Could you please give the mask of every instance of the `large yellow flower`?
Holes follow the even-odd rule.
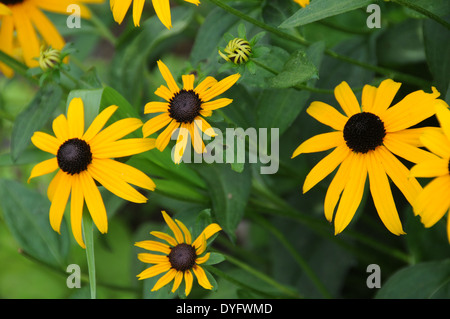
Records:
[[[49,46],[59,50],[63,48],[65,44],[64,40],[57,29],[41,10],[68,15],[72,13],[67,11],[70,5],[75,4],[80,7],[80,14],[82,18],[89,18],[91,14],[89,10],[83,3],[101,3],[105,0],[1,0],[0,5],[3,4],[8,7],[10,14],[0,15],[1,26],[0,31],[0,36],[1,50],[9,55],[14,56],[14,38],[17,37],[19,45],[22,49],[25,64],[29,67],[37,67],[39,62],[33,58],[39,57],[40,49],[43,40]],[[3,71],[7,67],[3,65],[2,67]],[[36,29],[40,35],[39,38]]]
[[[206,289],[212,289],[213,287],[209,281],[203,269],[200,265],[209,260],[210,253],[200,256],[205,252],[207,245],[207,240],[222,229],[219,225],[215,223],[208,225],[196,239],[192,243],[192,237],[190,232],[184,224],[178,220],[173,220],[166,212],[162,211],[163,216],[167,224],[174,234],[175,238],[165,233],[156,231],[151,232],[152,235],[167,242],[167,244],[156,241],[149,240],[138,242],[134,245],[148,250],[157,252],[157,254],[141,253],[138,256],[140,261],[155,265],[141,272],[137,277],[141,280],[156,276],[165,272],[165,273],[156,283],[152,289],[152,291],[158,290],[169,283],[174,280],[172,292],[176,292],[184,277],[185,283],[185,295],[188,296],[191,290],[193,282],[193,272],[201,286]]]
[[[105,124],[117,109],[117,106],[111,106],[103,110],[93,121],[88,129],[84,132],[84,110],[83,101],[79,98],[73,98],[68,108],[67,117],[62,114],[53,121],[53,130],[55,137],[43,132],[35,132],[32,138],[32,143],[41,150],[51,153],[55,156],[36,165],[32,170],[29,180],[35,177],[58,171],[48,187],[47,194],[51,204],[49,216],[52,228],[59,233],[62,219],[69,196],[71,194],[70,216],[73,235],[81,247],[85,247],[82,235],[82,229],[81,225],[84,200],[95,224],[101,233],[106,233],[108,228],[106,210],[100,193],[94,180],[98,182],[111,192],[124,199],[138,203],[144,203],[148,199],[128,184],[151,190],[155,188],[154,182],[142,172],[126,164],[114,160],[111,158],[130,156],[154,148],[155,139],[133,138],[119,140],[142,126],[142,121],[134,118],[122,119],[103,129]]]
[[[309,106],[307,113],[322,123],[332,127],[335,131],[314,136],[301,144],[294,152],[292,157],[305,153],[324,151],[334,148],[334,150],[319,162],[308,174],[304,183],[303,192],[307,191],[339,167],[327,191],[324,204],[324,212],[328,221],[332,221],[335,208],[340,198],[339,206],[334,216],[335,234],[340,233],[351,221],[362,199],[366,178],[368,174],[371,194],[379,216],[388,230],[397,235],[404,234],[391,191],[388,175],[412,205],[422,188],[417,180],[409,177],[409,171],[394,154],[414,163],[429,159],[435,156],[419,148],[419,137],[425,128],[407,129],[435,114],[436,98],[440,95],[434,87],[432,93],[417,91],[410,94],[393,106],[389,107],[401,84],[390,80],[384,80],[378,88],[368,85],[364,86],[362,94],[362,109],[347,83],[343,82],[335,88],[335,96],[346,115],[344,115],[328,104],[316,101]]]
[[[203,117],[208,117],[212,115],[212,111],[229,105],[233,100],[227,98],[223,98],[212,101],[211,100],[224,92],[237,82],[240,76],[239,74],[230,75],[219,82],[212,77],[208,77],[205,79],[194,88],[195,75],[191,74],[182,76],[183,88],[181,91],[166,65],[158,60],[158,66],[161,73],[168,86],[161,85],[154,93],[167,101],[165,102],[150,102],[145,105],[144,113],[162,113],[147,121],[143,126],[143,135],[146,137],[167,126],[165,130],[159,135],[156,141],[156,148],[162,151],[166,148],[173,133],[179,128],[177,142],[175,148],[174,159],[175,163],[179,163],[186,147],[188,134],[190,135],[192,144],[196,153],[204,153],[205,147],[199,131],[200,130],[209,136],[215,136],[214,131]]]
[[[433,180],[426,185],[417,198],[413,206],[416,213],[420,215],[421,220],[425,227],[431,227],[445,215],[450,209],[450,113],[447,103],[443,102],[436,106],[436,115],[440,123],[442,129],[438,130],[427,130],[420,138],[425,147],[437,156],[426,161],[420,162],[411,169],[411,175],[416,177],[433,178]],[[447,216],[447,231],[449,243],[450,241],[450,215]]]
[[[117,23],[121,24],[132,2],[133,1],[133,20],[135,26],[139,26],[141,17],[145,2],[145,0],[114,0],[110,0],[110,4],[114,19]],[[160,20],[166,28],[171,29],[172,27],[171,17],[170,4],[169,0],[152,0],[152,2],[155,12]],[[198,6],[201,2],[198,0],[183,0],[186,2],[192,3]]]

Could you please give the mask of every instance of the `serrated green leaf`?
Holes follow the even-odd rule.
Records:
[[[367,6],[373,2],[373,0],[314,0],[307,6],[305,8],[301,8],[294,14],[282,23],[279,27],[282,28],[291,28],[296,27],[324,19],[333,16],[354,10],[360,8]]]

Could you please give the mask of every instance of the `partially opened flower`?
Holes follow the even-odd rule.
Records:
[[[79,98],[74,98],[70,103],[67,113],[67,117],[62,114],[53,121],[53,131],[55,136],[42,132],[35,132],[31,139],[33,144],[40,149],[55,156],[38,164],[32,170],[29,179],[57,171],[48,188],[47,194],[51,204],[49,216],[52,228],[59,233],[61,222],[70,195],[70,218],[73,235],[80,246],[85,247],[82,235],[82,219],[83,207],[85,202],[95,224],[101,233],[106,233],[108,228],[106,209],[95,181],[99,182],[107,189],[118,196],[126,200],[137,203],[144,203],[148,199],[129,184],[150,190],[155,188],[154,182],[146,175],[132,166],[113,160],[112,158],[131,156],[154,148],[155,139],[132,138],[120,139],[142,126],[141,120],[133,118],[122,119],[102,129],[118,107],[113,105],[103,110],[93,121],[85,132],[84,127],[84,108],[83,101]]]
[[[121,24],[130,6],[132,1],[133,1],[133,21],[135,26],[139,26],[142,13],[144,8],[145,0],[114,0],[110,0],[110,5],[113,15],[114,19],[117,23]],[[156,14],[164,26],[168,29],[172,29],[172,22],[171,17],[170,4],[169,0],[151,0]],[[186,2],[192,3],[198,6],[201,2],[198,0],[183,0]]]
[[[177,142],[175,147],[174,162],[179,163],[186,147],[188,134],[190,135],[192,144],[196,153],[203,153],[205,150],[205,146],[201,137],[200,130],[209,136],[216,136],[209,123],[202,117],[208,117],[212,115],[212,111],[229,105],[234,100],[226,98],[213,99],[227,90],[236,83],[240,76],[239,74],[230,75],[219,82],[212,77],[208,77],[205,79],[194,88],[195,75],[191,74],[182,76],[183,88],[179,88],[172,75],[166,65],[158,60],[158,67],[168,86],[161,85],[154,93],[163,99],[167,102],[150,102],[145,105],[144,113],[163,113],[148,120],[143,126],[143,134],[145,138],[166,126],[164,131],[160,133],[156,141],[156,148],[162,152],[168,144],[173,133],[179,128]]]
[[[415,212],[420,215],[421,220],[425,227],[431,227],[445,215],[450,210],[450,114],[450,110],[444,101],[436,106],[436,115],[440,123],[442,130],[426,130],[420,139],[426,148],[436,155],[435,157],[425,161],[421,161],[411,169],[411,175],[416,177],[433,178],[424,188],[419,194],[413,206]],[[447,231],[449,243],[450,241],[450,214],[447,215]]]
[[[344,115],[328,104],[316,101],[309,106],[307,113],[322,123],[332,127],[335,131],[314,136],[301,144],[294,152],[292,157],[305,153],[324,151],[334,148],[334,150],[319,162],[308,174],[303,186],[304,194],[338,167],[336,174],[330,184],[325,197],[324,212],[328,221],[332,221],[335,208],[339,200],[339,205],[334,216],[335,234],[342,232],[352,219],[361,201],[367,176],[369,180],[370,191],[378,214],[387,229],[397,235],[404,234],[392,194],[387,175],[400,190],[411,204],[415,202],[417,196],[422,188],[415,178],[410,178],[408,169],[394,154],[414,163],[433,158],[435,156],[419,148],[420,144],[419,137],[425,128],[407,129],[435,114],[436,98],[440,95],[434,87],[432,93],[417,91],[410,94],[393,106],[389,107],[401,84],[388,79],[382,82],[378,88],[368,85],[364,86],[362,94],[362,109],[347,83],[343,82],[335,88],[335,96],[346,115]]]
[[[305,8],[306,6],[310,4],[310,0],[292,0],[297,3],[302,7]]]
[[[175,238],[165,233],[153,230],[150,234],[167,242],[167,244],[162,242],[149,240],[138,242],[135,245],[150,251],[156,252],[156,254],[150,253],[139,253],[138,258],[143,262],[154,265],[143,271],[137,276],[140,280],[150,278],[165,273],[156,283],[152,289],[152,291],[158,290],[169,283],[173,280],[172,292],[176,292],[184,278],[185,282],[185,295],[188,296],[192,288],[194,273],[199,284],[204,288],[209,290],[213,288],[204,271],[200,265],[209,260],[210,253],[204,254],[207,246],[207,240],[222,229],[217,223],[209,224],[193,242],[190,230],[183,223],[178,220],[173,220],[166,212],[162,211],[163,216],[165,221],[174,234]]]
[[[40,54],[40,48],[43,42],[55,49],[61,50],[65,46],[65,41],[56,28],[43,12],[43,10],[56,13],[67,15],[71,14],[71,11],[67,12],[70,5],[77,5],[80,9],[80,18],[90,18],[91,14],[89,10],[83,3],[101,3],[105,0],[1,0],[0,6],[2,3],[8,7],[10,14],[0,15],[0,36],[1,50],[10,56],[14,56],[15,47],[14,42],[16,37],[22,50],[23,57],[25,64],[29,67],[37,67],[40,63],[34,58],[38,58]],[[3,63],[1,67],[3,73],[10,75],[11,70],[5,72],[6,67]],[[0,11],[6,11],[1,6]]]

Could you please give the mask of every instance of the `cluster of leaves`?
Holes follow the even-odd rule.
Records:
[[[333,87],[345,80],[359,94],[363,85],[370,83],[375,85],[390,75],[379,71],[392,69],[392,75],[401,74],[435,85],[443,98],[450,103],[450,31],[440,24],[412,10],[393,3],[379,2],[382,13],[382,29],[369,29],[366,25],[368,0],[338,1],[313,0],[305,10],[283,0],[242,0],[231,5],[240,15],[231,14],[207,1],[198,7],[185,5],[172,8],[173,29],[165,29],[150,10],[145,11],[140,28],[136,28],[131,24],[119,27],[113,22],[108,6],[96,9],[103,22],[121,34],[114,43],[101,42],[101,34],[85,20],[81,29],[66,30],[65,20],[55,15],[52,19],[74,42],[69,68],[37,84],[18,77],[11,80],[0,79],[0,211],[0,259],[9,261],[0,264],[0,297],[87,297],[88,289],[68,291],[64,277],[66,265],[76,263],[87,273],[84,252],[73,244],[68,227],[64,226],[59,235],[53,231],[48,222],[49,203],[45,195],[46,179],[26,185],[31,167],[46,155],[29,145],[33,131],[47,129],[55,115],[63,112],[73,97],[81,97],[86,107],[86,127],[101,110],[113,104],[120,106],[110,122],[127,117],[147,118],[142,105],[157,98],[153,93],[163,82],[155,63],[159,58],[170,66],[175,78],[194,71],[199,81],[209,75],[219,78],[236,71],[234,64],[225,66],[217,52],[227,44],[232,34],[249,40],[260,48],[247,64],[238,66],[242,79],[226,93],[235,102],[211,119],[212,124],[224,132],[226,127],[280,128],[279,171],[273,175],[260,175],[261,164],[197,163],[175,165],[170,158],[170,148],[163,152],[153,150],[130,158],[127,162],[155,179],[156,191],[148,195],[148,204],[138,205],[127,203],[101,189],[111,226],[107,235],[98,236],[95,254],[100,296],[119,297],[167,298],[169,288],[150,293],[154,281],[137,282],[135,275],[145,266],[138,262],[133,242],[149,238],[148,232],[162,228],[159,211],[165,209],[190,226],[200,228],[214,219],[225,231],[215,240],[215,246],[225,254],[227,261],[211,269],[217,280],[213,293],[194,289],[193,297],[233,298],[352,297],[400,298],[449,297],[449,248],[443,222],[425,230],[399,194],[395,194],[407,236],[395,237],[382,227],[370,198],[365,198],[348,230],[336,237],[330,225],[324,220],[322,207],[324,188],[317,187],[306,195],[301,195],[301,186],[307,173],[320,157],[315,154],[290,161],[291,153],[299,143],[324,129],[309,117],[304,111],[310,101],[318,100],[334,105]],[[447,21],[450,12],[448,0],[408,1]],[[366,288],[367,265],[376,263],[382,268],[382,288],[377,291]],[[398,95],[402,96],[416,89],[430,89],[405,82]],[[43,281],[49,287],[47,296],[41,296]],[[17,255],[17,246],[32,263]],[[379,67],[375,69],[360,66],[352,61]]]

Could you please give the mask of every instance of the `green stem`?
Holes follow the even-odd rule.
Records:
[[[298,252],[280,231],[262,217],[255,213],[250,213],[249,216],[258,223],[264,227],[272,233],[282,244],[289,252],[299,265],[300,267],[313,283],[321,294],[326,298],[332,298],[331,294],[302,256]]]
[[[450,30],[450,23],[449,23],[443,19],[431,12],[422,7],[418,6],[415,4],[408,1],[402,0],[390,0],[390,1],[411,9],[424,15],[442,25],[446,28]]]
[[[89,214],[84,214],[84,217],[82,223],[86,248],[86,255],[88,268],[89,280],[90,287],[91,299],[96,299],[96,286],[95,263],[94,245],[93,232],[93,222]]]
[[[420,78],[382,67],[359,61],[349,57],[341,55],[327,48],[324,52],[331,57],[341,60],[378,73],[399,81],[408,83],[422,87],[430,87],[430,83]],[[219,0],[209,0],[209,1],[228,12],[269,32],[279,37],[304,46],[309,46],[312,44],[301,37],[289,34],[253,18],[237,10]]]
[[[104,38],[114,46],[116,46],[117,39],[116,38],[111,32],[109,28],[105,26],[105,24],[93,13],[92,12],[90,20],[92,23],[97,29],[100,35]]]
[[[227,261],[244,270],[258,278],[269,284],[283,293],[293,298],[303,298],[296,291],[279,283],[263,273],[240,261],[231,256],[224,253],[220,252],[225,257]]]
[[[0,50],[0,62],[2,62],[12,69],[17,73],[32,81],[33,83],[37,83],[38,81],[27,73],[28,69],[28,67],[24,64],[18,61],[4,52]]]

